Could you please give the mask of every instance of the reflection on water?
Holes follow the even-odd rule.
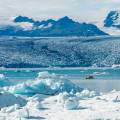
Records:
[[[83,80],[85,81],[81,80],[79,81],[77,80],[74,82],[78,84],[76,85],[82,86],[84,88],[91,89],[89,90],[94,90],[100,92],[108,92],[114,90],[120,90],[120,80],[103,80],[101,81],[97,80],[87,81]]]

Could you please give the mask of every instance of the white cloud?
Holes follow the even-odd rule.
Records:
[[[0,18],[4,20],[4,21],[11,17],[18,15],[24,15],[32,17],[37,19],[58,18],[67,15],[72,17],[81,21],[97,21],[104,18],[106,13],[107,12],[113,9],[118,9],[120,5],[120,0],[0,0]]]
[[[23,22],[16,24],[25,30],[32,30],[33,28],[33,24],[28,22]]]

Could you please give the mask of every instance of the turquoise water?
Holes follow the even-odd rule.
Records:
[[[0,74],[4,74],[7,80],[10,81],[11,85],[15,85],[15,84],[23,82],[27,80],[35,80],[38,75],[39,72],[48,71],[50,73],[55,73],[55,74],[64,76],[68,79],[72,80],[74,82],[78,83],[83,87],[97,90],[100,89],[100,90],[104,88],[104,91],[115,89],[120,89],[119,84],[120,86],[120,69],[112,69],[108,68],[96,69],[80,68],[74,69],[71,68],[67,69],[40,69],[34,70],[36,69],[31,70],[25,69],[27,70],[14,70],[16,69],[10,70],[0,70]],[[95,79],[88,80],[84,79],[89,75],[93,75]]]
[[[49,70],[51,69],[45,70],[47,69],[37,70],[0,70],[0,74],[4,74],[10,81],[19,82],[27,80],[33,80],[37,77],[39,72],[46,71],[48,71],[50,73],[54,73],[58,75],[62,75],[68,78],[68,79],[75,80],[85,80],[86,76],[91,75],[92,75],[96,78],[93,80],[120,80],[120,69],[89,69],[85,68],[87,69],[57,69]]]

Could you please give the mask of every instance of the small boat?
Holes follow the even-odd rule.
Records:
[[[22,71],[20,70],[15,70],[15,72],[19,72],[18,73]]]
[[[85,79],[94,79],[96,78],[92,75],[88,75],[88,77],[87,75]]]

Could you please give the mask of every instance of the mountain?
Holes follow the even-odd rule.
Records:
[[[104,26],[107,27],[112,27],[119,28],[120,30],[120,11],[113,11],[109,12],[109,13],[104,21]]]
[[[36,37],[32,38],[22,37],[1,37],[0,40],[0,66],[3,67],[1,66],[12,68],[22,68],[29,67],[27,68],[34,67],[62,67],[88,67],[92,66],[105,67],[110,67],[114,65],[119,65],[120,63],[120,37],[113,37],[109,36],[109,37],[102,36],[103,37],[60,37],[59,39],[55,37],[49,38],[40,38]]]
[[[19,16],[17,17],[12,21],[17,22],[27,22],[34,23],[34,20],[31,18],[24,16]]]
[[[66,16],[56,21],[51,19],[46,20],[42,21],[36,21],[31,18],[24,16],[18,16],[13,20],[14,26],[12,25],[6,26],[2,29],[0,29],[0,35],[20,36],[29,36],[33,37],[38,36],[48,36],[46,37],[53,36],[95,36],[108,35],[108,34],[102,31],[96,26],[92,24],[82,23],[76,22],[71,19],[70,18]]]
[[[120,36],[120,11],[118,10],[113,10],[115,11],[111,11],[108,13],[107,14],[103,22],[103,19],[98,21],[94,23],[97,27],[98,26],[99,29],[108,34],[112,36]]]
[[[17,24],[24,23],[29,23],[33,24],[33,27],[37,29],[44,28],[48,28],[46,27],[50,25],[48,24],[53,24],[56,22],[54,20],[50,19],[49,19],[45,21],[46,20],[42,21],[36,21],[31,18],[24,16],[20,16],[16,17],[13,21],[15,23],[19,23]]]

